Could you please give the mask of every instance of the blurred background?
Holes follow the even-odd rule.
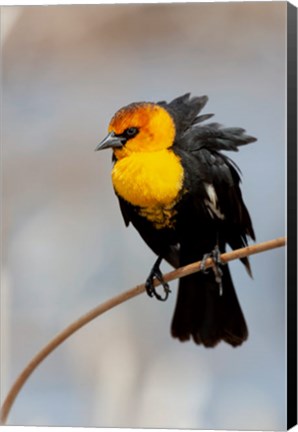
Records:
[[[286,2],[253,3],[221,3],[126,5],[5,7],[1,9],[2,39],[2,164],[3,171],[1,325],[1,396],[2,402],[16,377],[36,352],[64,327],[97,304],[145,280],[155,257],[132,227],[125,228],[110,180],[111,152],[94,153],[94,148],[106,134],[109,120],[117,109],[133,101],[169,100],[186,92],[210,97],[204,113],[215,112],[215,120],[227,126],[242,126],[259,140],[230,155],[242,170],[244,198],[252,216],[258,242],[285,235],[285,176]],[[281,430],[285,428],[285,250],[279,249],[251,257],[254,279],[250,279],[239,261],[231,264],[233,278],[250,331],[249,340],[236,350],[222,342],[214,349],[206,349],[189,342],[183,344],[171,338],[169,331],[176,295],[176,282],[171,282],[172,294],[165,304],[142,295],[112,310],[75,334],[43,363],[24,386],[12,410],[7,424],[22,425]]]

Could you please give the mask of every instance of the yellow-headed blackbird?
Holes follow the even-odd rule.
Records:
[[[254,142],[255,138],[245,134],[245,130],[237,127],[226,128],[217,123],[201,124],[214,114],[198,115],[209,99],[205,96],[192,98],[187,94],[167,103],[163,101],[156,103],[147,102],[133,103],[119,110],[111,120],[107,137],[97,146],[96,150],[113,148],[112,180],[126,226],[132,223],[147,244],[159,256],[146,282],[147,293],[163,301],[168,296],[169,288],[163,279],[159,266],[163,258],[175,268],[212,256],[215,263],[213,270],[199,272],[181,279],[171,330],[173,336],[183,341],[192,338],[198,344],[213,348],[221,339],[235,347],[248,338],[247,326],[230,275],[228,265],[221,265],[219,253],[224,252],[227,243],[233,250],[247,245],[247,237],[255,238],[251,220],[241,195],[239,168],[222,151],[230,150],[237,151],[239,146]],[[165,293],[163,298],[155,289],[153,283],[154,278],[161,280]],[[241,259],[251,274],[248,258]]]

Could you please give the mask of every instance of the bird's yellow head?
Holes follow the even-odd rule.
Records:
[[[133,103],[119,110],[113,117],[109,125],[109,134],[98,146],[96,150],[107,148],[112,148],[115,156],[118,160],[137,152],[151,152],[158,151],[169,148],[173,145],[175,137],[175,124],[170,114],[162,107],[153,103]]]

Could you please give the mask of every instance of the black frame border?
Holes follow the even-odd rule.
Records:
[[[297,8],[291,4],[287,2],[287,192],[288,196],[287,207],[287,223],[288,237],[287,260],[287,428],[293,428],[297,423]]]

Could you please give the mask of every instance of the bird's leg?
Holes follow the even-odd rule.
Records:
[[[217,243],[213,251],[212,252],[213,256],[212,256],[214,264],[212,267],[215,277],[215,279],[219,286],[219,295],[221,296],[223,293],[223,289],[222,280],[223,272],[221,268],[222,264],[223,265],[220,255],[220,251]]]
[[[158,300],[163,301],[167,300],[169,293],[171,292],[168,283],[164,281],[164,279],[162,273],[160,269],[160,264],[162,260],[162,257],[158,257],[158,258],[154,264],[145,284],[146,290],[148,295],[151,297],[155,296]],[[163,297],[157,292],[155,287],[154,284],[154,278],[155,278],[162,284],[164,291],[164,297]]]
[[[204,254],[204,255],[201,261],[200,270],[204,273],[208,273],[210,269],[206,269],[206,261],[208,258],[212,258],[213,262],[212,270],[213,270],[215,277],[215,281],[218,283],[219,287],[219,291],[220,297],[223,293],[222,279],[223,273],[221,266],[225,264],[222,261],[220,256],[220,252],[218,244],[216,244],[214,248],[210,253]]]

